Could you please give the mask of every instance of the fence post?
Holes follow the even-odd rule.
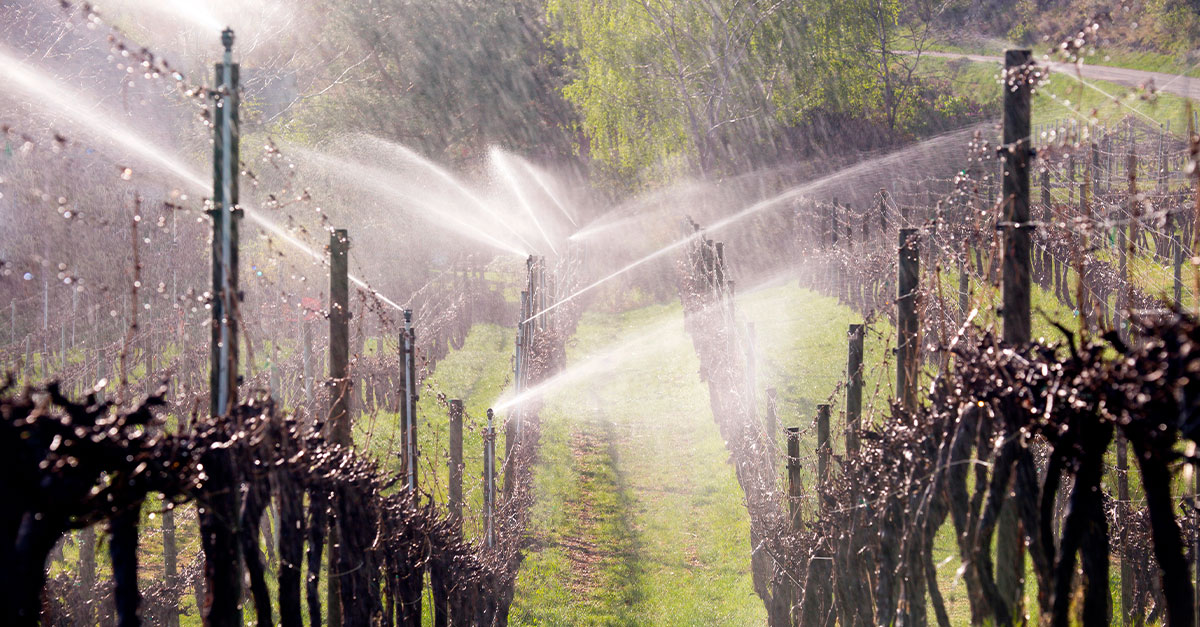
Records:
[[[787,459],[786,464],[788,479],[788,509],[792,530],[801,530],[801,513],[800,509],[801,485],[799,450],[799,427],[788,427],[786,431],[787,437]]]
[[[214,164],[213,209],[208,211],[213,221],[213,244],[212,361],[211,379],[212,398],[211,412],[213,416],[224,416],[236,404],[238,353],[237,317],[238,281],[238,221],[242,211],[236,208],[238,200],[239,136],[237,116],[239,65],[232,63],[232,30],[222,34],[226,58],[217,67],[216,83],[220,85],[216,93],[219,104],[214,127]]]
[[[329,369],[331,400],[327,428],[332,442],[346,446],[351,444],[349,358],[349,343],[348,236],[346,229],[335,229],[330,235],[330,295],[329,314],[330,328],[329,351]],[[340,594],[342,575],[337,572],[338,556],[340,541],[335,514],[336,508],[331,508],[329,523],[328,550],[327,605],[328,624],[332,627],[340,627],[342,616],[341,598]]]
[[[970,280],[969,274],[970,268],[970,263],[969,258],[971,247],[969,241],[964,241],[963,246],[963,251],[957,260],[958,270],[958,304],[960,312],[960,321],[965,323],[969,308]]]
[[[848,351],[846,409],[846,450],[848,455],[856,454],[859,449],[859,431],[861,427],[863,372],[863,356],[864,324],[850,324],[848,331]]]
[[[832,453],[832,444],[830,440],[830,418],[831,406],[827,404],[819,404],[816,425],[817,430],[818,478],[819,493],[827,488],[829,474],[829,465]],[[822,499],[821,507],[824,507]]]
[[[527,366],[527,348],[530,343],[530,325],[525,322],[532,316],[531,296],[529,290],[523,290],[520,297],[520,310],[516,341],[514,382],[515,392],[518,396],[523,393]],[[505,426],[505,459],[509,458],[514,446],[520,437],[522,408],[519,402],[514,408]]]
[[[311,413],[314,409],[314,393],[313,389],[314,367],[312,349],[312,344],[313,338],[311,324],[307,319],[308,313],[305,311],[301,324],[302,361],[303,365],[304,387],[304,391],[307,407],[307,411]]]
[[[228,417],[236,404],[238,375],[237,307],[238,295],[238,221],[242,213],[237,207],[238,181],[238,65],[232,62],[233,31],[228,29],[222,32],[224,51],[223,63],[217,64],[215,82],[219,87],[211,93],[215,101],[213,209],[209,213],[213,221],[212,275],[213,289],[211,339],[210,409],[213,419]],[[227,451],[212,451],[204,461],[209,480],[207,487],[209,502],[199,517],[205,558],[205,583],[208,599],[202,612],[205,624],[229,625],[238,623],[241,618],[243,568],[237,517],[241,507],[236,471]]]
[[[84,596],[88,599],[95,599],[96,569],[96,536],[94,526],[88,526],[80,531],[79,566],[79,581]],[[83,613],[80,619],[80,624],[94,624],[94,609],[92,603],[85,603],[83,609]]]
[[[454,521],[461,529],[462,519],[462,483],[463,461],[463,401],[458,399],[449,400],[449,437],[448,508]]]
[[[830,230],[829,244],[831,249],[836,249],[838,242],[838,233],[839,229],[838,222],[838,211],[839,207],[837,198],[834,196],[830,210]]]
[[[746,345],[745,349],[747,384],[747,403],[749,415],[753,416],[757,414],[756,393],[756,370],[755,366],[756,344],[756,337],[755,326],[753,322],[746,322]]]
[[[817,624],[819,617],[831,616],[833,587],[831,583],[833,555],[823,550],[821,554],[814,555],[809,565],[808,588],[814,588],[816,594],[815,603],[807,603],[805,615],[818,620],[806,620],[804,624]],[[830,421],[831,405],[819,403],[816,424],[817,431],[818,481],[817,497],[819,510],[823,513],[827,510],[825,495],[829,487],[829,467],[832,454],[832,445],[830,437]]]
[[[351,438],[350,411],[349,350],[349,320],[348,257],[349,241],[346,229],[335,229],[330,235],[330,302],[329,309],[330,331],[329,365],[331,385],[331,403],[328,427],[332,442],[349,447]]]
[[[1003,265],[1003,338],[1011,347],[1029,343],[1031,333],[1030,294],[1030,234],[1033,227],[1029,213],[1029,183],[1031,87],[1024,73],[1033,62],[1030,50],[1006,50],[1006,77],[1004,92],[1003,127],[1003,216],[1005,243]],[[996,556],[997,585],[1013,616],[1021,616],[1022,581],[1024,574],[1024,557],[1018,515],[1013,499],[1007,499],[1002,507],[997,525]]]
[[[1172,233],[1173,253],[1173,272],[1174,294],[1174,305],[1177,310],[1182,311],[1182,290],[1183,286],[1182,277],[1182,268],[1184,260],[1183,246],[1180,235]]]
[[[414,499],[417,498],[419,449],[417,443],[417,415],[416,411],[418,398],[415,368],[415,331],[412,326],[412,309],[405,309],[403,313],[404,317],[404,328],[401,339],[404,389],[402,419],[402,445],[407,487]]]
[[[167,627],[179,627],[178,597],[176,595],[176,586],[178,582],[177,568],[176,528],[173,508],[167,507],[163,513],[161,528],[163,536],[163,573],[169,597],[165,606],[165,623]],[[91,590],[85,590],[90,596]]]
[[[489,408],[487,412],[488,425],[484,432],[484,513],[485,543],[487,547],[492,548],[495,542],[494,523],[495,491],[495,438],[494,415],[493,410]]]
[[[777,420],[777,392],[776,388],[772,387],[766,390],[767,396],[767,402],[765,426],[768,441],[772,447],[772,451],[776,442]]]
[[[1120,570],[1121,585],[1120,583],[1122,624],[1126,625],[1130,624],[1133,607],[1133,579],[1132,568],[1128,558],[1129,539],[1128,530],[1128,517],[1129,499],[1127,445],[1125,438],[1118,430],[1116,442],[1118,497],[1119,504],[1118,511],[1118,523],[1120,527],[1120,549],[1118,553],[1121,559]]]
[[[1140,207],[1136,197],[1137,189],[1138,157],[1136,151],[1136,145],[1131,142],[1127,160],[1128,188],[1130,201],[1129,234],[1130,243],[1134,251],[1140,250],[1143,246],[1140,224]]]
[[[915,411],[917,404],[917,389],[918,322],[916,308],[916,301],[919,284],[919,248],[917,240],[917,228],[901,228],[899,235],[899,257],[897,303],[897,378],[896,393],[903,407],[910,411]]]

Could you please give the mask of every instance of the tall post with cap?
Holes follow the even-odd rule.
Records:
[[[415,387],[416,383],[414,351],[415,334],[412,324],[412,309],[404,309],[404,330],[402,336],[404,379],[404,399],[402,439],[407,487],[415,495],[418,484],[418,449],[416,440],[417,430],[416,405],[418,397]]]
[[[238,358],[237,333],[238,304],[240,297],[238,289],[238,224],[242,211],[237,207],[238,197],[238,65],[232,62],[233,31],[227,28],[222,34],[224,62],[216,65],[216,88],[212,93],[214,110],[214,174],[212,208],[208,211],[213,223],[211,399],[211,415],[225,416],[236,403]]]
[[[236,403],[238,359],[237,340],[238,293],[237,225],[242,211],[237,208],[238,127],[237,122],[238,66],[232,62],[233,30],[227,29],[221,33],[225,59],[216,66],[216,87],[211,93],[214,110],[214,176],[212,206],[209,213],[213,223],[212,264],[211,390],[210,411],[213,419],[219,421],[231,418]],[[204,576],[207,593],[202,613],[205,623],[212,625],[240,625],[243,567],[238,519],[241,506],[239,479],[228,449],[209,451],[203,458],[207,479],[202,489],[206,494],[207,505],[198,514],[205,557]]]
[[[484,465],[484,506],[485,542],[487,547],[493,547],[495,542],[494,521],[495,497],[495,439],[494,412],[490,407],[487,411],[488,425],[484,432],[484,444],[485,448]]]
[[[1002,224],[1004,237],[1003,276],[1003,340],[1012,347],[1023,345],[1030,341],[1031,329],[1030,295],[1031,239],[1032,224],[1029,216],[1031,80],[1032,56],[1030,50],[1007,50],[1005,57],[1003,125],[1003,144],[1000,152],[1003,168]],[[1022,497],[1018,494],[1004,503],[997,524],[996,557],[996,580],[1000,593],[1013,615],[1019,615],[1024,571],[1023,545],[1015,503]]]

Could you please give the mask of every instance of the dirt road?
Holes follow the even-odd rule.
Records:
[[[1130,87],[1152,87],[1158,91],[1187,98],[1200,98],[1200,79],[1180,75],[1088,64],[1078,66],[1068,63],[1038,61],[1044,65],[1048,65],[1052,72],[1059,73],[1091,80],[1101,80]],[[1003,58],[999,56],[927,51],[922,55],[937,58],[955,59],[964,58],[974,62],[1003,64]]]

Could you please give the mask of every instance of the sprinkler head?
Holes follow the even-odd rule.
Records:
[[[407,323],[411,323],[412,319],[412,309],[406,309],[403,311],[404,321]]]
[[[221,32],[221,39],[225,49],[227,52],[231,52],[234,40],[234,31],[229,26]]]

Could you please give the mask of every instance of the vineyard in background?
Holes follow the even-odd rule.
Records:
[[[996,146],[976,134],[957,177],[924,179],[920,191],[879,191],[868,204],[798,201],[789,228],[769,227],[792,234],[791,253],[803,259],[799,285],[831,296],[865,316],[848,328],[846,376],[815,414],[785,428],[773,388],[765,391],[765,413],[757,408],[754,328],[740,320],[734,283],[738,250],[709,240],[699,225],[681,268],[680,293],[717,424],[726,441],[750,517],[753,579],[772,625],[971,624],[1009,624],[1027,619],[1054,624],[1193,624],[1195,597],[1190,568],[1200,539],[1192,484],[1195,410],[1198,326],[1186,309],[1195,305],[1196,198],[1195,143],[1133,118],[1110,130],[1068,124],[1042,132],[1033,161],[1033,199],[1028,222],[1011,219],[1015,193],[999,186],[1021,141]],[[1007,301],[1004,249],[1013,230],[1030,233],[1030,290],[1037,341],[1010,343],[998,335]],[[945,563],[958,564],[952,586],[966,585],[967,614],[947,605]],[[880,343],[895,359],[880,365],[864,363],[864,341]],[[886,381],[882,366],[894,369],[894,385]],[[834,413],[834,399],[844,395],[844,409]],[[873,397],[864,411],[864,382]]]
[[[895,172],[849,167],[841,203],[818,184],[757,215],[723,245],[690,219],[675,282],[712,411],[743,494],[750,524],[750,573],[771,625],[888,624],[1018,623],[1024,615],[1056,625],[1159,622],[1194,624],[1197,600],[1189,563],[1200,561],[1200,524],[1194,506],[1200,325],[1187,311],[1200,303],[1200,186],[1195,164],[1200,142],[1194,122],[1184,138],[1133,116],[1109,128],[1062,122],[997,144],[978,128],[962,156],[938,154],[927,178],[888,184]],[[277,262],[282,238],[251,242],[250,284],[238,287],[236,227],[232,257],[219,252],[220,230],[240,220],[235,186],[212,199],[213,290],[201,292],[176,276],[182,241],[204,241],[209,223],[171,198],[112,191],[101,199],[123,209],[104,227],[132,250],[133,267],[114,273],[117,289],[83,290],[66,263],[42,276],[40,297],[12,299],[0,362],[9,375],[0,393],[0,449],[8,461],[0,598],[9,624],[177,624],[202,616],[206,624],[436,624],[507,624],[528,536],[544,387],[570,368],[565,354],[597,282],[621,253],[585,259],[570,245],[551,263],[535,254],[521,266],[475,254],[455,256],[400,305],[350,275],[353,236],[320,216],[320,238],[296,228],[330,285],[313,289],[296,262]],[[786,415],[774,389],[759,389],[754,329],[740,318],[738,277],[742,268],[785,267],[788,281],[837,299],[864,319],[848,328],[846,376],[811,418]],[[290,221],[311,203],[283,150],[267,145],[260,175],[234,157],[231,172],[254,183],[256,201],[296,197],[297,207],[277,208]],[[493,329],[502,373],[478,373],[464,394],[443,391],[437,371],[480,329]],[[1005,133],[1029,129],[1029,92],[1044,78],[1036,65],[1008,67],[1002,85],[1026,107],[1006,110]],[[237,83],[209,89],[177,79],[220,137]],[[943,592],[945,564],[953,564],[966,592],[966,608],[956,608]],[[114,40],[114,47],[165,77],[178,75],[151,54]],[[30,147],[80,148],[60,134],[49,140],[4,127]],[[235,382],[226,408],[211,400],[222,372]],[[1025,338],[1011,340],[1012,316],[1024,298]],[[208,342],[198,330],[233,329],[233,343]],[[886,363],[867,363],[868,342],[895,353]],[[41,191],[47,182],[31,172],[17,184]],[[508,387],[512,396],[497,414],[490,405]],[[64,196],[57,202],[65,215],[77,201]],[[214,164],[228,146],[217,139]],[[756,183],[730,185],[740,195]]]

